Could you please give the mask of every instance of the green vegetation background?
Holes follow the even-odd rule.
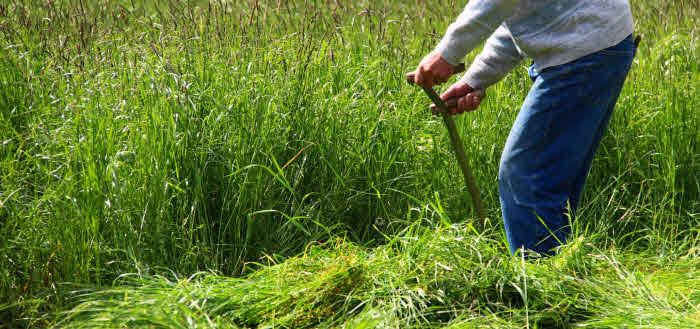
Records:
[[[428,99],[402,79],[433,46],[467,1],[2,1],[0,9],[0,326],[171,327],[379,327],[494,326],[691,327],[699,324],[700,133],[698,1],[631,1],[642,45],[588,179],[572,243],[558,256],[532,264],[509,258],[503,234],[496,185],[499,156],[511,124],[530,85],[524,63],[491,90],[480,110],[457,119],[490,219],[473,222],[474,214],[441,122],[427,114]]]

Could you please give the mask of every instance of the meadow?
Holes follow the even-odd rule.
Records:
[[[498,161],[509,130],[531,83],[526,73],[527,60],[491,89],[479,110],[456,118],[489,218],[476,219],[442,121],[428,113],[429,98],[403,78],[436,43],[467,1],[366,1],[318,0],[176,1],[0,0],[0,327],[105,328],[492,328],[700,328],[700,3],[696,0],[630,0],[642,42],[609,127],[593,163],[570,241],[555,257],[531,260],[510,256],[503,231],[497,192]],[[479,50],[464,58],[469,64]]]

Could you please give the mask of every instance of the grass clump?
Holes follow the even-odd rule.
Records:
[[[312,245],[302,254],[277,265],[265,266],[245,278],[230,278],[208,273],[199,273],[187,279],[131,276],[120,279],[112,289],[94,292],[82,291],[79,305],[64,314],[56,326],[63,328],[107,328],[149,326],[164,328],[189,327],[273,328],[347,327],[422,328],[520,327],[563,328],[574,327],[617,328],[621,327],[688,328],[698,325],[700,277],[695,270],[700,264],[696,258],[681,258],[663,265],[645,261],[642,270],[637,264],[644,256],[600,250],[582,238],[564,248],[559,255],[532,263],[509,257],[503,244],[477,232],[470,225],[452,225],[433,230],[407,232],[376,248],[364,248],[342,239]]]

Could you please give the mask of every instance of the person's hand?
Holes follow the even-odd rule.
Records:
[[[428,88],[446,82],[455,71],[456,67],[451,65],[437,53],[430,53],[420,62],[414,73],[414,81],[417,85]]]
[[[475,90],[465,82],[457,82],[441,95],[441,99],[446,103],[450,114],[459,114],[476,110],[485,96],[485,92],[483,89]],[[449,100],[457,98],[456,104]]]

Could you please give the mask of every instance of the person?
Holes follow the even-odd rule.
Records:
[[[414,72],[416,84],[428,87],[446,82],[464,56],[485,40],[484,48],[458,82],[441,95],[442,100],[458,97],[457,106],[449,110],[454,114],[476,110],[483,100],[475,91],[485,89],[497,82],[527,57],[533,59],[528,71],[533,84],[513,124],[500,160],[498,179],[499,194],[506,235],[512,255],[521,249],[551,256],[571,232],[570,223],[578,206],[582,189],[594,155],[608,124],[636,51],[632,38],[634,23],[628,0],[470,0],[455,22],[451,24],[436,48],[423,59]]]

